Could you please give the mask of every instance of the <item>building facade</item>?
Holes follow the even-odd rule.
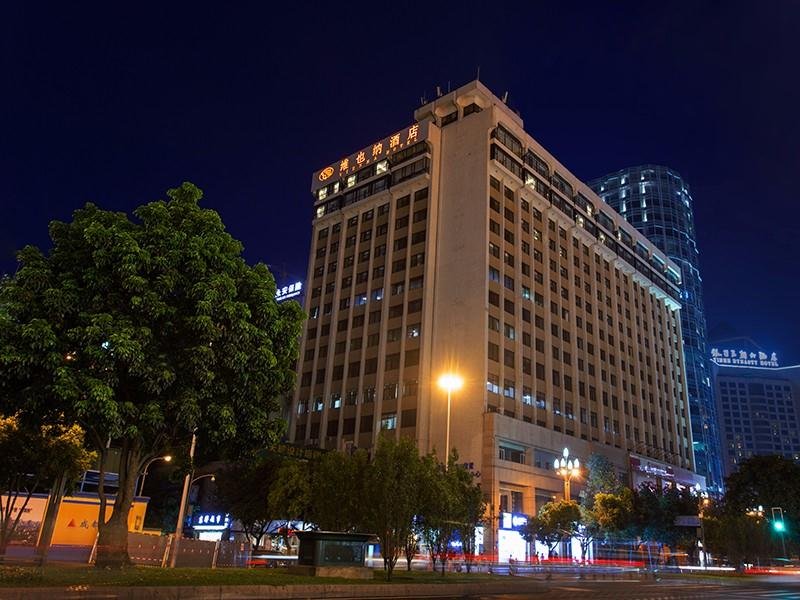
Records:
[[[681,311],[683,342],[695,457],[697,472],[705,476],[709,490],[722,492],[721,445],[708,356],[707,333],[702,286],[691,196],[689,186],[677,172],[670,168],[654,165],[644,165],[621,170],[589,182],[589,186],[610,206],[653,243],[680,267],[682,276],[681,291]]]
[[[435,452],[443,458],[447,425],[447,393],[435,384],[443,373],[459,373],[465,386],[451,395],[450,445],[479,477],[490,510],[482,550],[520,558],[515,523],[563,493],[563,481],[553,472],[553,462],[565,447],[583,461],[594,451],[607,455],[626,476],[650,465],[679,483],[696,484],[681,340],[679,267],[620,217],[524,131],[522,119],[479,82],[473,82],[416,109],[413,124],[313,173],[314,214],[305,306],[309,317],[301,345],[298,387],[293,400],[291,441],[341,450],[371,447],[380,434],[414,438],[421,452]]]
[[[736,471],[740,462],[753,456],[764,455],[779,455],[800,462],[800,365],[780,367],[776,353],[766,353],[747,340],[733,340],[716,344],[711,350],[711,359],[713,367],[713,377],[722,437],[725,477]]]

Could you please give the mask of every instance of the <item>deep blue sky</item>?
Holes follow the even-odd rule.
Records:
[[[231,232],[245,244],[247,259],[271,264],[279,279],[302,278],[306,267],[311,214],[310,179],[312,171],[409,123],[420,96],[434,97],[435,85],[455,87],[473,78],[479,64],[482,80],[522,113],[527,130],[576,174],[585,179],[645,161],[666,164],[680,171],[692,185],[709,326],[726,323],[787,359],[800,362],[798,242],[794,239],[800,166],[800,68],[800,2],[785,1],[521,3],[471,3],[333,2],[312,9],[302,2],[244,4],[57,3],[49,6],[16,0],[0,8],[0,216],[0,271],[14,271],[13,252],[26,243],[47,245],[47,222],[64,218],[88,200],[110,209],[129,211],[187,179],[206,190],[206,205],[218,209]]]

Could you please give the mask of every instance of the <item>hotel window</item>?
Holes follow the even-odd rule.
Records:
[[[407,338],[416,338],[420,336],[421,328],[421,324],[418,323],[413,325],[409,325],[407,328]]]
[[[382,160],[376,164],[376,174],[382,174],[387,172],[388,170],[388,160]]]
[[[496,258],[500,259],[500,249],[497,245],[490,242],[489,245],[489,253]]]
[[[489,269],[489,280],[495,282],[499,283],[500,281],[500,274],[499,270],[495,268],[490,266]]]
[[[491,373],[487,375],[487,391],[497,394],[499,394],[500,389],[499,388],[499,380],[498,376]]]
[[[505,322],[504,327],[504,335],[508,338],[512,340],[516,339],[516,337],[515,328],[511,325]]]
[[[389,430],[396,429],[397,425],[396,413],[393,413],[382,416],[381,421],[381,430]]]

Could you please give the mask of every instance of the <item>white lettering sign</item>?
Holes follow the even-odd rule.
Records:
[[[771,368],[777,368],[779,365],[777,354],[773,352],[769,355],[763,351],[755,352],[750,352],[743,350],[711,348],[711,357],[712,361],[721,366],[741,366]]]

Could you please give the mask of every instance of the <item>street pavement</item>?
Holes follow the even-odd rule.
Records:
[[[685,599],[715,599],[738,600],[753,599],[800,600],[800,583],[794,581],[778,580],[757,580],[733,581],[722,583],[703,583],[674,580],[666,580],[658,582],[628,581],[586,582],[551,582],[546,585],[547,589],[539,592],[469,596],[477,600],[660,600]],[[437,600],[464,600],[464,596],[445,599],[441,597]]]

